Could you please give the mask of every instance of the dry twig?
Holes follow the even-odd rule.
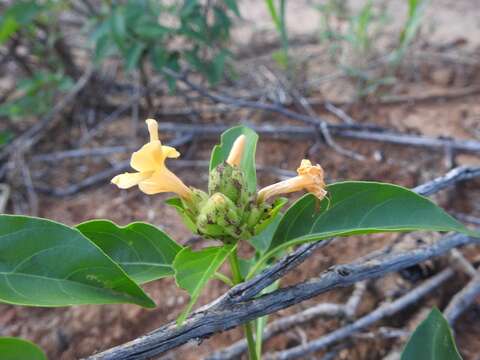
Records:
[[[315,340],[311,341],[306,344],[297,346],[286,350],[274,353],[266,354],[264,358],[267,360],[287,360],[303,358],[308,354],[324,349],[337,342],[344,339],[386,317],[391,316],[411,305],[415,303],[420,299],[452,277],[454,273],[451,269],[447,268],[423,283],[423,284],[393,302],[384,304],[368,314],[360,318],[353,323],[345,326]]]
[[[417,135],[413,135],[381,131],[381,128],[368,126],[367,130],[363,127],[357,124],[328,124],[329,131],[332,136],[336,136],[342,138],[381,142],[394,144],[437,149],[444,149],[448,148],[456,152],[480,153],[480,141],[474,140],[461,140],[442,138],[434,138]],[[309,127],[285,125],[278,126],[268,125],[263,125],[257,126],[248,124],[248,126],[264,137],[276,139],[296,140],[300,139],[303,140],[307,139],[316,140],[317,136],[315,132]],[[192,133],[197,137],[210,139],[218,137],[218,135],[230,127],[225,124],[216,125],[202,124],[161,123],[160,126],[161,131],[168,132],[179,132]]]
[[[366,282],[360,282],[355,285],[353,293],[345,304],[324,303],[320,303],[298,313],[277,320],[269,324],[265,329],[261,341],[265,341],[292,328],[297,325],[304,324],[319,318],[353,318],[353,317],[366,289]],[[226,360],[236,358],[246,351],[248,347],[246,339],[242,339],[228,347],[212,354],[205,359],[209,360]]]
[[[48,114],[9,144],[4,147],[0,153],[0,160],[3,160],[15,151],[20,149],[24,152],[36,144],[51,126],[56,116],[68,106],[84,88],[88,83],[93,73],[93,67],[89,67],[79,79],[68,93],[67,95],[60,99]]]
[[[464,288],[453,297],[444,312],[446,318],[451,325],[453,325],[460,315],[477,299],[480,294],[480,272],[477,271],[477,273]]]
[[[235,287],[220,298],[191,315],[186,323],[180,328],[174,323],[168,324],[151,333],[132,341],[88,358],[90,360],[123,359],[147,359],[183,344],[190,340],[207,337],[214,333],[227,330],[256,318],[272,313],[301,302],[338,287],[345,287],[359,281],[380,277],[390,272],[395,272],[426,260],[443,254],[456,247],[472,243],[478,243],[479,239],[474,239],[464,235],[459,234],[443,238],[434,244],[424,246],[410,251],[391,254],[363,263],[354,263],[334,266],[323,273],[318,277],[302,283],[275,291],[257,298],[252,298],[242,301],[237,300],[243,296],[234,297]],[[264,276],[263,272],[251,281],[254,283]],[[241,284],[245,289],[250,282]]]

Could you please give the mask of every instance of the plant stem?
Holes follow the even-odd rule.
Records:
[[[249,360],[258,360],[256,352],[256,346],[254,337],[253,336],[252,325],[251,321],[243,325],[245,336],[247,340],[249,353]],[[229,257],[230,265],[232,273],[233,279],[234,284],[238,284],[244,281],[241,275],[239,263],[237,253],[236,247],[231,253]]]
[[[216,272],[214,275],[215,278],[220,280],[229,286],[232,287],[235,285],[232,280],[227,276],[224,274],[220,272]]]

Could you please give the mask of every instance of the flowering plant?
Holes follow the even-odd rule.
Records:
[[[241,126],[230,129],[222,135],[220,144],[215,146],[211,154],[208,190],[204,191],[187,186],[166,167],[166,160],[179,157],[179,151],[160,142],[157,122],[149,118],[147,124],[150,136],[149,142],[131,156],[131,166],[136,172],[119,174],[111,182],[124,190],[136,186],[146,194],[152,195],[164,192],[174,193],[178,196],[166,202],[175,208],[188,228],[203,238],[217,241],[216,245],[195,250],[177,243],[167,234],[155,226],[140,221],[121,227],[108,220],[93,220],[71,227],[45,219],[24,216],[0,215],[0,300],[10,304],[47,307],[86,304],[131,303],[146,307],[154,307],[156,303],[140,288],[142,284],[172,275],[179,286],[190,294],[190,302],[178,318],[178,326],[182,326],[204,287],[211,278],[219,279],[232,286],[254,277],[273,260],[295,245],[337,236],[344,237],[356,234],[421,230],[452,231],[478,236],[476,232],[469,230],[426,198],[397,185],[376,182],[348,181],[325,185],[323,169],[307,160],[302,160],[295,177],[257,190],[255,166],[255,152],[258,135],[251,129]],[[265,321],[258,320],[244,325],[251,359],[261,358],[261,336]],[[278,196],[303,190],[308,193],[282,212],[288,200]],[[239,258],[238,248],[245,245],[251,248],[249,257]],[[219,269],[228,260],[231,272],[223,272]]]

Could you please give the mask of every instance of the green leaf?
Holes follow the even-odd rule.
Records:
[[[253,246],[257,252],[261,254],[265,253],[269,248],[277,228],[282,218],[282,214],[277,214],[264,230],[250,239],[249,241]]]
[[[110,30],[113,38],[119,49],[123,49],[125,45],[125,41],[127,40],[127,32],[125,12],[125,7],[118,6],[113,9],[110,19]]]
[[[20,25],[26,25],[31,22],[32,22],[35,17],[42,11],[46,9],[46,6],[37,4],[37,1],[33,0],[29,1],[17,1],[5,11],[5,17],[11,17],[15,19]]]
[[[190,16],[198,5],[198,0],[184,0],[184,3],[180,13],[181,18],[182,17],[186,17]]]
[[[241,17],[241,15],[237,5],[237,0],[225,0],[225,5],[226,3],[227,8],[234,12],[234,13],[237,17]]]
[[[155,70],[159,72],[163,72],[162,71],[167,62],[169,54],[166,51],[166,49],[160,46],[156,46],[150,49],[149,48],[149,52],[150,58]]]
[[[166,205],[167,204],[175,208],[182,219],[184,223],[191,232],[196,233],[197,233],[197,227],[192,218],[188,215],[187,210],[184,205],[181,199],[179,198],[171,198],[166,201]]]
[[[445,231],[453,231],[465,233],[474,236],[480,236],[475,232],[469,230],[428,199],[400,186],[377,182],[348,181],[333,184],[327,187],[328,196],[319,204],[314,196],[310,194],[303,197],[287,210],[274,236],[270,249],[281,246],[283,248],[296,244],[337,236],[383,232],[411,231],[418,230]]]
[[[98,39],[95,44],[94,57],[94,62],[98,64],[102,62],[112,51],[113,47],[112,45],[112,41],[109,35],[108,34],[100,37]]]
[[[161,25],[152,21],[147,21],[149,22],[144,22],[137,25],[134,29],[135,33],[139,36],[145,39],[150,40],[156,40],[166,35],[170,34],[173,30],[167,27]]]
[[[11,35],[15,33],[20,27],[20,25],[16,20],[16,19],[11,16],[7,16],[2,19],[0,19],[0,44],[2,44],[9,39]]]
[[[238,259],[241,277],[244,278],[246,278],[252,268],[255,265],[256,261],[256,257],[246,258],[239,257]]]
[[[225,64],[228,54],[226,51],[222,51],[218,54],[217,54],[209,64],[207,68],[207,77],[210,83],[210,84],[214,84],[218,83],[221,79],[223,75],[225,67]]]
[[[434,308],[427,317],[416,329],[410,338],[401,356],[401,360],[462,360],[456,346],[448,323],[439,310]]]
[[[194,251],[189,248],[184,248],[177,256],[174,261],[175,277],[178,286],[186,290],[189,294],[191,298],[189,303],[177,320],[177,324],[181,324],[185,319],[200,295],[201,291],[211,277],[212,278],[217,270],[223,263],[234,247],[232,246],[222,246],[220,247],[213,247],[205,248],[199,251]]]
[[[24,216],[0,215],[0,301],[18,305],[53,307],[86,304],[134,303],[146,307],[155,307],[154,303],[132,279],[100,249],[77,230],[49,220]]]
[[[33,343],[29,341],[18,338],[8,337],[0,337],[0,350],[1,360],[47,360],[47,358],[43,352],[38,346]]]
[[[182,247],[173,240],[166,234],[155,226],[145,223],[137,222],[121,227],[110,221],[106,220],[93,220],[77,225],[77,229],[99,247],[119,265],[136,283],[141,284],[175,274],[174,273],[173,264],[175,257]]]
[[[7,131],[1,131],[0,134],[0,148],[5,145],[9,143],[12,139],[13,137],[13,133],[9,131],[5,130]]]
[[[265,230],[273,221],[277,219],[277,215],[279,215],[282,208],[288,203],[288,199],[281,197],[276,199],[275,200],[272,205],[268,212],[268,216],[265,218],[255,226],[255,234],[259,234]]]
[[[130,71],[137,67],[138,64],[142,54],[146,47],[145,43],[137,42],[127,50],[125,56],[125,66],[127,71]]]
[[[179,64],[180,54],[177,52],[173,52],[168,54],[168,57],[165,66],[166,67],[176,72],[180,71],[180,62]],[[169,75],[165,74],[165,76],[169,90],[170,94],[174,92],[176,88],[176,79],[173,77]]]
[[[240,166],[245,173],[248,190],[253,193],[256,192],[256,175],[255,158],[256,146],[258,139],[258,135],[250,128],[243,126],[237,126],[225,131],[221,136],[221,143],[213,148],[210,163],[210,171],[222,163],[227,159],[233,144],[237,137],[243,134],[246,136],[246,143]]]

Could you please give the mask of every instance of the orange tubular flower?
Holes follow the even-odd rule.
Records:
[[[134,173],[125,173],[114,177],[111,182],[122,189],[126,189],[138,185],[141,191],[147,194],[155,194],[165,192],[172,192],[177,194],[182,198],[186,200],[190,199],[192,192],[179,178],[166,167],[165,162],[166,158],[177,158],[181,155],[175,148],[162,145],[158,136],[158,123],[152,119],[147,119],[146,121],[151,140],[139,150],[132,154],[130,165],[134,169],[138,171]]]
[[[327,192],[325,189],[326,186],[324,180],[324,172],[321,166],[317,164],[314,167],[309,160],[303,159],[300,166],[297,170],[298,176],[280,182],[266,187],[260,190],[257,198],[259,203],[264,201],[271,197],[276,196],[281,194],[285,194],[302,190],[306,190],[316,196],[320,200],[326,196]]]

